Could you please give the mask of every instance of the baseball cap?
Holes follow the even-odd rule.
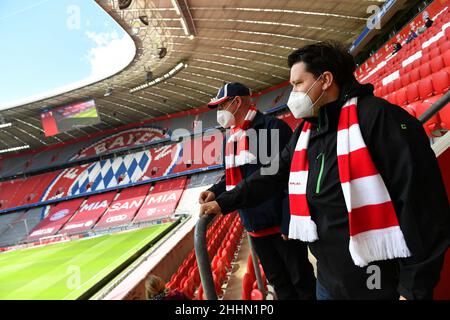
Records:
[[[222,88],[220,88],[216,97],[212,99],[211,100],[209,104],[208,102],[208,107],[212,109],[216,108],[219,104],[224,102],[230,98],[237,96],[250,96],[251,94],[250,89],[244,85],[240,83],[234,82],[236,83],[229,83],[225,84]]]

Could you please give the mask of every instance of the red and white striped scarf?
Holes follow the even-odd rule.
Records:
[[[232,127],[230,131],[230,136],[226,142],[225,155],[226,190],[232,190],[242,179],[241,171],[239,167],[243,165],[248,164],[256,160],[256,156],[250,153],[249,148],[249,143],[247,137],[246,132],[257,113],[257,109],[251,105],[242,125],[238,127]],[[235,151],[235,142],[237,146]]]
[[[337,147],[338,167],[341,184],[349,217],[349,225],[350,239],[349,250],[355,265],[362,267],[374,261],[408,257],[411,255],[404,238],[388,191],[381,177],[372,160],[361,133],[357,113],[357,98],[351,98],[342,108],[338,124],[337,141]],[[310,242],[318,240],[316,224],[311,218],[306,195],[306,190],[309,166],[307,158],[307,152],[311,128],[311,124],[306,121],[298,141],[292,161],[289,182],[289,195],[291,215],[289,230],[289,238]]]

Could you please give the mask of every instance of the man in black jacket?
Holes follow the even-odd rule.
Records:
[[[200,214],[214,214],[230,212],[239,207],[255,205],[277,190],[281,190],[288,185],[292,161],[296,146],[305,123],[311,124],[311,128],[307,155],[309,166],[306,187],[306,198],[312,220],[317,227],[318,240],[310,243],[309,247],[316,258],[318,271],[317,294],[319,299],[431,299],[433,290],[439,279],[445,253],[450,243],[450,212],[447,197],[437,161],[421,123],[401,108],[373,95],[373,85],[360,85],[354,77],[355,65],[352,57],[340,44],[327,42],[310,45],[293,52],[288,59],[291,72],[292,96],[288,105],[296,116],[305,120],[295,131],[289,143],[276,160],[280,168],[276,175],[266,175],[264,167],[245,179],[231,191],[222,193],[217,199],[202,206]],[[341,185],[337,152],[337,135],[339,119],[344,103],[353,97],[358,97],[357,112],[361,134],[373,162],[389,193],[404,240],[410,252],[409,257],[374,261],[364,267],[356,266],[349,250],[349,214]],[[374,193],[369,188],[366,193],[369,199]],[[300,96],[301,103],[295,102],[296,96]]]
[[[292,131],[286,123],[276,118],[267,116],[257,111],[250,98],[250,90],[245,86],[239,83],[229,83],[219,90],[217,97],[209,104],[209,108],[217,108],[218,123],[225,128],[231,127],[230,136],[225,139],[223,156],[226,169],[226,173],[218,183],[214,185],[208,190],[201,193],[199,202],[204,203],[213,200],[229,189],[232,184],[237,183],[236,178],[242,179],[249,176],[271,160],[285,147],[292,135]],[[295,299],[308,300],[315,299],[315,279],[312,266],[308,260],[307,245],[296,241],[286,241],[282,239],[282,233],[288,235],[289,215],[286,188],[281,188],[268,196],[262,201],[250,206],[243,206],[238,208],[242,223],[252,239],[252,243],[267,277],[269,281],[274,287],[278,300]],[[241,145],[240,140],[230,142],[231,137],[246,134],[247,138],[254,137],[255,148],[251,149],[248,141]],[[238,162],[248,152],[255,154],[253,161],[238,163],[234,166],[230,165],[234,160],[235,155]],[[240,147],[245,145],[250,148],[237,151]],[[264,149],[258,151],[256,147]],[[267,159],[262,158],[267,154]]]

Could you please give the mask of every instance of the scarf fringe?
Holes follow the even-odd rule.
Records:
[[[370,262],[384,260],[388,260],[396,258],[405,258],[411,256],[411,254],[407,246],[402,232],[399,226],[395,226],[389,228],[373,230],[358,234],[350,238],[349,250],[352,258],[355,264],[360,267],[366,267]]]
[[[313,242],[318,240],[317,227],[315,223],[310,216],[299,216],[291,215],[290,219],[289,230],[289,238],[298,240],[306,242]]]

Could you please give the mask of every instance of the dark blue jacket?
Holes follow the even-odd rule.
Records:
[[[253,232],[276,226],[281,226],[283,234],[288,234],[289,222],[290,217],[287,190],[275,192],[269,199],[254,207],[243,207],[238,210],[243,224],[247,231]],[[253,121],[250,127],[256,130],[258,138],[258,145],[260,140],[260,129],[268,129],[267,139],[267,153],[265,149],[263,154],[267,154],[272,160],[286,146],[290,139],[292,134],[291,128],[283,121],[274,117],[265,115],[258,112]],[[257,163],[253,164],[248,164],[240,167],[243,178],[249,177],[253,173],[261,168],[261,166],[270,162],[262,163],[258,153],[257,158]],[[270,154],[271,150],[271,129],[279,129],[279,148],[276,154]],[[216,197],[226,191],[225,174],[218,183],[212,186],[209,190],[213,192]],[[225,152],[223,152],[223,159],[225,159]]]

